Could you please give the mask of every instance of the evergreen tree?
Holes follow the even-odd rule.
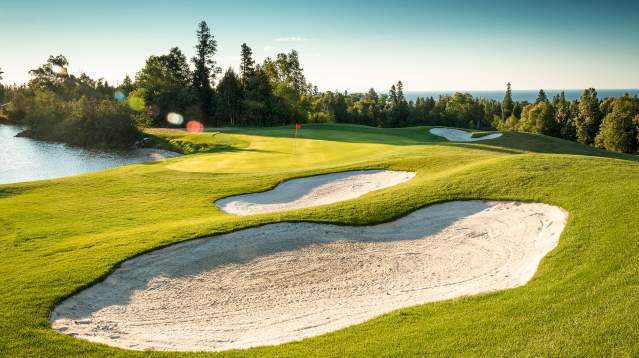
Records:
[[[379,97],[375,90],[372,88],[370,88],[366,95],[366,99],[373,101],[378,101],[379,99]]]
[[[397,86],[397,100],[398,104],[402,104],[401,103],[406,101],[404,95],[403,89],[403,85],[402,81],[398,81]]]
[[[548,99],[546,95],[544,90],[542,89],[540,89],[535,103],[546,102],[548,102]]]
[[[243,110],[248,124],[259,126],[268,126],[277,124],[276,120],[280,120],[278,111],[282,108],[273,94],[273,89],[268,76],[261,66],[257,66],[255,73],[250,79],[244,94]]]
[[[129,75],[127,73],[122,83],[119,87],[119,89],[123,91],[126,96],[134,90],[134,86],[132,81]]]
[[[584,91],[580,98],[578,107],[579,111],[578,116],[575,118],[576,136],[578,142],[584,144],[593,144],[598,130],[601,123],[601,114],[599,108],[599,101],[597,97],[597,91],[593,88],[589,88]]]
[[[4,74],[4,73],[0,67],[0,81],[4,80],[3,79],[2,75]]]
[[[564,139],[575,140],[575,127],[573,117],[573,113],[570,102],[566,101],[565,94],[563,91],[561,93],[553,98],[553,104],[555,120],[559,129],[559,136]]]
[[[512,97],[511,83],[509,82],[508,81],[506,92],[504,98],[502,102],[502,120],[504,120],[510,116],[513,113],[514,105]]]
[[[397,106],[398,102],[399,102],[396,87],[395,85],[392,85],[390,90],[389,93],[389,97],[391,106]]]
[[[255,70],[254,65],[255,63],[252,57],[252,51],[250,47],[244,42],[241,47],[241,53],[240,74],[242,86],[245,90],[250,78],[254,75]]]
[[[398,81],[397,86],[397,105],[396,112],[397,110],[396,119],[396,126],[404,126],[407,124],[410,113],[409,105],[405,98],[403,89],[403,85],[402,81]]]
[[[208,122],[214,112],[213,101],[214,101],[212,87],[216,75],[219,71],[213,58],[217,51],[217,42],[211,32],[206,22],[203,21],[198,24],[196,35],[197,35],[196,55],[191,60],[195,67],[193,75],[193,85],[198,95],[200,102],[200,107],[203,121]]]
[[[230,67],[225,73],[218,85],[216,98],[217,102],[216,111],[216,115],[218,119],[218,124],[224,125],[228,124],[232,126],[237,125],[242,112],[242,86],[240,81],[234,71]]]

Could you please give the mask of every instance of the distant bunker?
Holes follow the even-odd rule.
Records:
[[[473,137],[472,133],[465,131],[456,129],[446,128],[434,128],[430,130],[431,134],[443,137],[449,141],[456,142],[469,142],[480,141],[498,138],[502,136],[502,133],[494,133],[488,134],[478,137]]]
[[[358,170],[312,176],[288,180],[279,184],[273,189],[265,192],[246,194],[229,197],[216,201],[216,205],[224,212],[237,215],[248,215],[266,213],[305,208],[329,204],[356,198],[373,191],[382,189],[397,185],[412,179],[416,174],[412,172],[380,170]]]

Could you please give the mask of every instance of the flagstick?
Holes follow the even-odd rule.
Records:
[[[298,132],[297,123],[295,126],[295,131],[294,148],[294,154],[293,152],[294,156],[296,154],[297,140]]]

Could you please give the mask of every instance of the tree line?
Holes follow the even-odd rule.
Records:
[[[493,119],[493,127],[499,130],[505,130],[535,133],[558,137],[609,150],[628,153],[635,153],[639,148],[639,98],[626,94],[621,97],[608,97],[600,100],[595,89],[591,88],[584,90],[579,99],[571,101],[566,100],[564,91],[550,99],[541,89],[534,103],[517,103],[513,101],[509,82],[502,105],[502,117]]]
[[[51,56],[46,64],[29,72],[33,78],[23,86],[0,86],[0,103],[4,103],[0,114],[10,121],[29,126],[28,134],[40,138],[64,141],[80,145],[128,145],[140,136],[140,128],[147,126],[163,126],[184,127],[189,120],[196,120],[208,127],[241,126],[274,126],[297,122],[324,123],[352,123],[378,127],[429,126],[445,126],[478,129],[531,132],[563,138],[620,152],[636,152],[639,147],[639,99],[628,96],[599,99],[595,89],[586,89],[578,100],[568,101],[563,93],[549,99],[541,89],[536,102],[514,101],[509,82],[503,101],[474,97],[468,93],[419,98],[414,101],[406,99],[401,81],[391,86],[387,93],[377,93],[373,88],[364,94],[335,91],[321,91],[306,81],[297,50],[281,53],[258,64],[254,59],[252,49],[245,43],[240,46],[239,72],[229,68],[224,71],[216,63],[217,42],[206,22],[200,22],[196,31],[195,55],[189,60],[178,47],[172,47],[167,54],[149,56],[143,68],[132,79],[127,75],[119,86],[112,86],[100,79],[94,80],[85,74],[75,76],[67,73],[68,60],[63,56]]]

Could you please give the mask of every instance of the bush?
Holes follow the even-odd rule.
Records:
[[[64,101],[51,91],[43,90],[36,92],[32,100],[24,102],[17,101],[9,112],[14,117],[19,117],[21,113],[25,113],[20,123],[25,124],[30,128],[22,134],[24,135],[45,140],[64,142],[79,146],[94,147],[124,147],[132,145],[140,136],[139,126],[149,122],[147,113],[133,111],[126,102],[120,102],[110,99],[101,99],[82,97],[76,100]]]

